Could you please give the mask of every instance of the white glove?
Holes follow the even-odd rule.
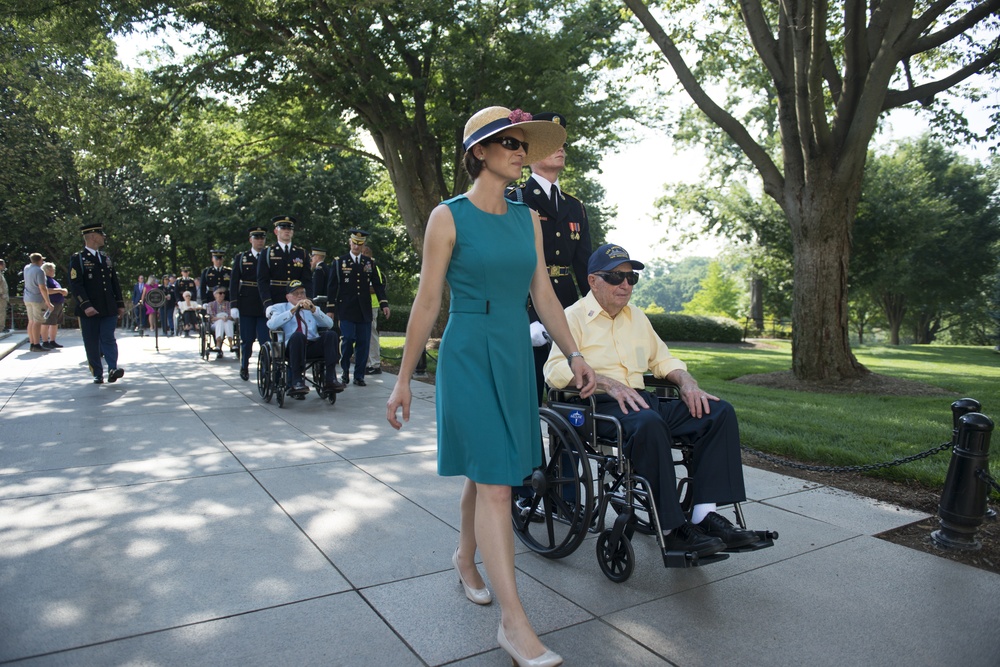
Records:
[[[543,324],[539,321],[530,323],[529,328],[533,348],[543,346],[549,343],[550,338]]]
[[[238,320],[240,316],[238,308],[232,308],[231,311],[231,315],[234,320]]]

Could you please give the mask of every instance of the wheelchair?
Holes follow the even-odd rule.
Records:
[[[270,403],[272,398],[276,398],[279,407],[283,408],[289,387],[287,383],[288,363],[284,332],[271,330],[269,341],[260,347],[257,365],[257,385],[259,394],[266,403]],[[303,379],[316,390],[318,396],[333,405],[337,399],[337,394],[332,391],[322,392],[326,369],[325,359],[321,357],[307,357],[303,375]],[[306,396],[297,396],[299,400]]]
[[[202,359],[207,361],[211,355],[219,351],[216,347],[214,329],[209,315],[203,310],[199,310],[197,314],[198,316],[198,333],[200,340],[200,355]],[[239,324],[239,320],[234,320],[234,333],[230,341],[229,347],[231,352],[235,354],[237,361],[241,356]]]
[[[731,552],[753,551],[772,546],[778,535],[775,531],[754,531],[759,540],[748,545],[701,557],[697,553],[666,549],[649,482],[633,471],[631,462],[624,453],[622,426],[618,419],[597,413],[594,399],[580,399],[573,390],[550,390],[548,402],[540,408],[542,463],[525,482],[532,496],[512,494],[512,518],[515,534],[528,548],[544,557],[558,559],[573,554],[588,534],[597,534],[596,547],[598,563],[607,578],[616,583],[627,581],[634,569],[634,551],[631,541],[635,533],[654,535],[658,541],[665,568],[695,567],[725,560]],[[689,514],[692,504],[690,489],[694,449],[693,443],[678,439],[673,444],[675,465],[685,469],[684,477],[678,476],[678,492],[683,510]],[[681,400],[677,386],[647,375],[647,389],[666,399]],[[598,437],[598,421],[610,422],[616,433],[616,439]],[[736,502],[733,507],[737,524],[745,531],[746,525],[740,504]],[[605,524],[611,508],[615,517],[609,527]]]

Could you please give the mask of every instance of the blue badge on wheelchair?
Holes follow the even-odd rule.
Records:
[[[583,411],[579,410],[574,410],[568,413],[568,420],[573,426],[578,428],[584,425],[585,417]]]

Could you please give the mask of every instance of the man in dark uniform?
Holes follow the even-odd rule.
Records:
[[[548,157],[531,165],[532,175],[524,184],[509,189],[505,196],[514,201],[523,201],[539,214],[546,264],[553,289],[565,309],[588,292],[587,265],[592,251],[590,233],[585,208],[579,200],[561,191],[558,185],[558,178],[565,166],[565,145]],[[536,377],[539,399],[544,400],[544,381],[542,370],[549,353],[551,342],[533,307],[529,304],[529,316],[535,356]],[[547,112],[533,115],[533,120],[549,120],[566,126],[565,116]]]
[[[259,257],[265,249],[266,241],[266,229],[260,225],[248,228],[251,249],[239,252],[234,256],[231,277],[229,285],[229,293],[232,297],[231,306],[239,309],[239,321],[241,344],[241,359],[240,378],[246,382],[249,378],[248,364],[252,353],[253,342],[255,338],[262,347],[268,340],[267,322],[258,287],[257,272]]]
[[[81,227],[86,248],[70,257],[70,285],[76,304],[75,313],[79,318],[86,353],[94,384],[104,383],[102,356],[108,363],[108,382],[114,383],[124,375],[124,370],[118,366],[118,350],[115,334],[116,322],[125,312],[123,297],[116,269],[110,257],[99,251],[105,245],[105,235],[101,223],[89,223]]]
[[[180,268],[182,276],[175,281],[174,286],[175,305],[184,301],[183,294],[185,291],[189,291],[194,295],[198,293],[196,283],[194,279],[190,277],[190,266],[184,266]]]
[[[272,218],[277,243],[266,248],[259,257],[257,271],[258,290],[264,309],[275,303],[285,303],[287,286],[294,280],[300,281],[306,288],[306,293],[310,295],[312,288],[312,274],[305,248],[291,244],[297,219],[291,216],[280,215]]]
[[[325,264],[326,251],[322,248],[313,247],[311,250],[310,261],[312,272],[312,293],[308,296],[317,306],[325,310],[328,299],[327,293],[329,278],[329,267]]]
[[[221,250],[211,249],[212,261],[212,266],[206,267],[201,274],[199,289],[200,299],[202,303],[208,303],[214,299],[213,295],[215,287],[222,285],[228,290],[231,278],[231,268],[224,266],[224,257],[225,253]]]
[[[363,255],[362,250],[369,232],[352,228],[350,239],[350,251],[337,258],[335,265],[331,267],[328,289],[328,313],[334,314],[339,319],[342,339],[341,348],[342,381],[346,384],[349,380],[349,366],[352,355],[356,350],[354,379],[354,385],[364,386],[372,324],[371,292],[373,288],[386,319],[390,316],[384,285],[378,278],[373,260]]]

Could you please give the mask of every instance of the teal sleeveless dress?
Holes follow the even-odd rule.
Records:
[[[452,291],[449,318],[441,343],[436,374],[436,409],[438,429],[438,474],[444,476],[464,475],[474,482],[516,486],[541,463],[539,422],[533,359],[526,305],[531,279],[536,266],[535,238],[530,209],[522,203],[508,202],[505,215],[493,215],[477,209],[464,194],[444,202],[451,211],[455,223],[456,239],[446,277]]]

